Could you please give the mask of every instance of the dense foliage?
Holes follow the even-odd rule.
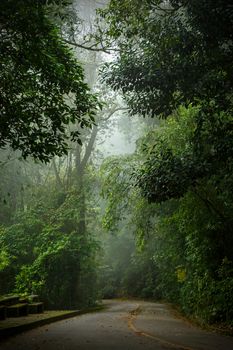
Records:
[[[59,31],[54,23],[49,17],[49,12],[54,1],[32,0],[21,1],[2,0],[0,4],[0,21],[1,25],[0,34],[0,75],[1,79],[0,100],[1,113],[0,132],[0,148],[9,145],[15,150],[20,150],[24,158],[29,155],[46,162],[55,155],[61,155],[67,151],[67,142],[68,138],[76,139],[80,142],[79,128],[91,126],[97,106],[96,97],[90,93],[87,85],[84,81],[83,70],[71,51],[63,42]],[[77,123],[79,127],[70,133],[66,125],[70,123]],[[64,6],[70,2],[60,0],[55,2],[60,6]]]
[[[0,293],[16,292],[21,294],[30,293],[39,294],[49,308],[65,308],[70,309],[82,306],[89,306],[95,303],[98,296],[95,286],[96,282],[96,253],[99,248],[94,234],[88,231],[80,232],[79,225],[82,218],[81,206],[82,198],[74,185],[66,191],[57,187],[53,176],[47,183],[34,185],[31,180],[30,187],[15,193],[15,195],[24,197],[24,204],[27,208],[17,207],[11,215],[11,223],[5,216],[5,224],[1,226],[0,233],[1,254],[0,259],[0,276],[1,282]],[[43,171],[37,167],[37,171],[43,177]],[[10,196],[8,202],[12,201]]]
[[[211,322],[223,321],[232,323],[233,317],[232,231],[233,187],[232,167],[233,158],[232,77],[232,39],[233,15],[231,1],[151,1],[116,1],[112,0],[107,8],[100,13],[107,24],[105,33],[107,43],[113,42],[118,53],[114,62],[107,64],[103,74],[104,80],[115,89],[121,91],[128,104],[131,114],[147,115],[168,118],[157,128],[152,128],[142,140],[141,145],[133,159],[111,161],[105,170],[104,192],[108,200],[108,206],[105,220],[114,231],[122,220],[122,216],[128,216],[131,230],[135,235],[138,248],[152,263],[154,274],[153,284],[148,283],[150,296],[165,298],[179,304],[186,313],[196,316],[199,320]],[[135,294],[142,296],[141,290]],[[136,276],[133,283],[138,283]]]
[[[116,42],[117,48],[120,52],[116,61],[107,65],[108,69],[105,73],[105,79],[113,88],[122,90],[132,113],[167,116],[180,104],[192,102],[198,103],[203,100],[215,99],[216,103],[224,110],[231,106],[232,84],[232,38],[233,16],[231,1],[227,0],[211,1],[202,1],[198,0],[190,2],[184,1],[167,1],[155,0],[131,1],[125,0],[120,2],[112,0],[107,9],[101,12],[107,26],[106,33],[107,38]]]
[[[139,150],[133,157],[109,159],[103,166],[103,193],[107,201],[107,206],[104,219],[104,226],[116,233],[123,230],[136,238],[137,253],[130,249],[126,268],[121,270],[121,283],[117,280],[106,285],[104,291],[110,291],[115,284],[121,287],[114,290],[115,295],[120,294],[142,297],[164,298],[175,303],[180,304],[184,312],[197,318],[201,321],[215,322],[224,321],[231,322],[233,317],[232,310],[233,283],[232,256],[232,194],[233,182],[232,171],[216,174],[210,177],[203,177],[196,185],[183,186],[183,178],[180,174],[180,168],[170,168],[170,160],[166,161],[160,159],[164,174],[158,175],[159,168],[157,161],[154,167],[156,175],[151,182],[154,187],[147,190],[154,200],[163,204],[149,203],[142,195],[146,193],[135,185],[135,172],[137,177],[148,176],[147,162],[143,167],[143,176],[141,168],[141,163],[146,155],[153,157],[156,152],[166,152],[167,148],[182,160],[184,152],[189,153],[192,148],[192,135],[195,125],[196,108],[190,107],[186,110],[182,107],[176,115],[170,118],[159,127],[149,133],[141,141]],[[111,264],[111,259],[107,258],[113,271],[106,270],[114,280],[117,275],[118,267]],[[121,251],[115,248],[114,253],[110,250],[112,256],[121,258]],[[127,240],[123,240],[122,249],[126,249]],[[182,197],[177,196],[180,187],[182,191]],[[169,200],[173,191],[176,195]],[[181,182],[176,179],[181,176]],[[139,166],[140,172],[135,171]],[[173,175],[176,170],[178,175]]]
[[[233,158],[232,77],[232,29],[233,15],[230,0],[205,1],[163,0],[111,0],[106,8],[99,11],[100,32],[91,37],[99,40],[97,45],[90,43],[94,59],[86,66],[87,78],[93,90],[99,63],[96,53],[100,46],[115,50],[114,61],[106,64],[101,77],[114,89],[121,92],[128,105],[119,107],[114,93],[96,83],[108,105],[97,117],[92,130],[82,128],[90,126],[98,103],[84,82],[83,70],[63,41],[56,25],[56,15],[50,13],[54,5],[66,7],[67,1],[20,1],[3,0],[0,5],[1,68],[0,73],[2,81],[0,101],[2,112],[0,130],[0,146],[7,149],[0,154],[0,221],[0,292],[38,293],[50,308],[73,308],[94,304],[102,292],[103,297],[129,296],[167,300],[179,304],[183,311],[202,322],[223,322],[233,325],[233,217]],[[115,111],[126,110],[132,115],[153,116],[156,123],[145,121],[144,135],[138,140],[135,153],[127,156],[116,156],[105,159],[99,172],[100,157],[97,149],[93,152],[98,133],[110,126],[109,119]],[[54,158],[47,167],[18,160],[20,154],[46,161],[56,154],[60,156],[67,152],[67,156]],[[77,131],[67,127],[70,122],[76,123]],[[70,135],[79,142],[67,144]],[[21,152],[12,154],[8,146]],[[98,195],[101,184],[103,199]],[[86,53],[82,53],[84,60],[88,61]]]
[[[91,219],[86,227],[86,204],[88,200],[88,186],[83,178],[85,170],[93,145],[92,138],[87,153],[81,151],[81,143],[88,144],[88,138],[83,135],[85,130],[86,134],[93,132],[94,117],[100,104],[85,81],[84,70],[71,49],[65,44],[59,27],[69,12],[70,0],[25,0],[3,0],[0,4],[0,75],[1,79],[0,98],[1,113],[0,130],[0,244],[0,293],[38,294],[48,308],[75,308],[93,305],[98,297],[96,289],[96,254],[98,250],[97,240],[91,230]],[[51,163],[46,167],[40,163],[34,164],[30,156],[38,161],[47,162],[53,158]],[[81,163],[83,152],[85,159]],[[27,158],[27,163],[21,159]],[[54,158],[56,154],[60,159]]]

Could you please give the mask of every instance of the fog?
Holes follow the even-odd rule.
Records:
[[[106,203],[102,196],[101,181],[98,177],[102,164],[108,157],[130,155],[135,151],[137,138],[142,134],[139,119],[127,116],[127,108],[121,96],[102,83],[99,70],[106,61],[111,61],[112,56],[102,52],[84,49],[92,44],[92,39],[86,43],[86,37],[94,32],[95,9],[103,6],[104,2],[90,1],[76,1],[68,11],[72,24],[61,22],[63,34],[78,60],[84,68],[85,78],[92,92],[97,93],[99,100],[104,102],[102,109],[95,117],[95,125],[90,128],[80,129],[78,125],[68,125],[71,130],[79,129],[83,145],[68,141],[68,155],[57,156],[45,164],[30,157],[23,160],[19,152],[15,152],[6,146],[1,152],[1,217],[2,230],[0,234],[1,248],[0,261],[0,293],[7,294],[15,292],[25,294],[32,293],[39,294],[47,308],[70,308],[88,304],[102,294],[103,284],[99,283],[99,291],[94,292],[92,286],[98,279],[102,280],[102,273],[106,265],[109,276],[116,281],[123,272],[135,250],[132,234],[120,229],[115,238],[109,230],[104,229],[102,224]],[[115,245],[119,247],[119,254],[113,259],[111,252],[115,249]],[[53,291],[55,287],[63,293],[63,300]],[[84,259],[90,267],[86,274]],[[54,261],[53,256],[58,248],[59,253]],[[116,288],[111,296],[120,294]],[[64,270],[57,268],[60,264],[64,265]],[[84,257],[87,249],[89,258]],[[82,241],[79,237],[89,237]],[[76,253],[70,252],[73,246]],[[67,275],[69,269],[72,277]],[[81,43],[84,48],[76,45]],[[73,103],[70,97],[70,106]],[[53,266],[54,270],[49,269]]]

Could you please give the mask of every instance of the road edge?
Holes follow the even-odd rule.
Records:
[[[99,305],[97,306],[88,308],[65,313],[47,318],[46,319],[36,320],[30,323],[15,326],[6,328],[0,330],[0,343],[9,337],[19,334],[32,329],[62,320],[85,314],[103,310],[107,307],[104,305]]]

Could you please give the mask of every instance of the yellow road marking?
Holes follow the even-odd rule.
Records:
[[[184,350],[195,350],[192,348],[170,342],[162,338],[143,331],[138,330],[133,323],[136,319],[139,312],[140,306],[138,303],[137,306],[135,310],[130,313],[130,317],[128,319],[128,327],[136,334],[140,336],[145,336],[145,337],[153,339],[159,342],[163,346],[175,349]]]

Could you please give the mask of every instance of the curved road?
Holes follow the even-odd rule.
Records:
[[[68,320],[61,321],[26,332],[9,339],[0,345],[1,350],[93,350],[127,350],[160,350],[169,349],[192,350],[233,350],[233,338],[203,331],[178,318],[174,317],[165,304],[137,301],[124,301],[114,300],[105,302],[107,307],[104,311],[77,316]]]

